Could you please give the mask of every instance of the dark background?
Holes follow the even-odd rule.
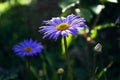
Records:
[[[68,47],[72,65],[74,80],[92,80],[93,74],[93,68],[95,65],[96,71],[96,80],[120,80],[120,25],[120,20],[116,23],[117,18],[120,17],[120,3],[119,1],[116,3],[105,0],[51,0],[0,0],[0,80],[59,80],[59,76],[57,73],[57,69],[61,67],[64,69],[63,78],[63,80],[67,80],[67,71],[66,66],[65,55],[62,50],[61,39],[60,37],[57,41],[53,40],[46,39],[42,39],[43,34],[39,33],[38,31],[40,26],[44,25],[43,22],[44,20],[48,20],[54,17],[62,16],[66,16],[72,13],[80,16],[85,18],[86,20],[86,24],[89,26],[82,30],[81,30],[80,34],[72,38],[69,46]],[[31,67],[31,71],[28,71],[26,66],[28,62],[27,63],[27,58],[21,58],[19,57],[13,52],[12,47],[25,39],[29,39],[31,38],[40,42],[44,45],[44,49],[42,53],[40,55],[36,56],[30,57]],[[102,46],[102,51],[101,53],[97,53],[93,50],[94,46],[99,42]],[[101,12],[97,14],[94,12],[101,9],[95,7],[99,5],[104,5],[104,7],[101,11]],[[92,55],[95,55],[96,60],[96,63],[94,63],[94,56]],[[62,13],[63,9],[67,9],[64,12],[63,11]],[[26,3],[30,1],[32,1],[28,4]],[[94,11],[93,12],[93,8],[96,10]],[[106,69],[106,72],[103,71]],[[115,0],[110,0],[113,1]]]

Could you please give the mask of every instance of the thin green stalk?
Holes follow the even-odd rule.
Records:
[[[95,80],[95,75],[97,74],[95,74],[96,62],[96,55],[94,53],[93,58],[93,67],[92,76],[92,80]]]
[[[24,80],[25,73],[26,67],[26,63],[24,59],[22,58],[21,60],[20,58],[22,67],[21,73],[22,77],[21,75],[21,80]]]
[[[99,13],[96,18],[93,24],[92,28],[94,28],[98,22],[100,18],[101,14],[102,13]]]
[[[73,80],[72,69],[70,63],[70,58],[68,52],[67,46],[67,42],[66,37],[62,37],[64,38],[64,45],[66,57],[66,61],[68,69],[68,80]]]
[[[104,68],[104,65],[102,57],[102,53],[100,53],[101,65],[102,68]],[[107,80],[107,76],[105,71],[104,76],[104,80]]]

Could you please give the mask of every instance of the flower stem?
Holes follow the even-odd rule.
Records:
[[[100,57],[101,63],[101,67],[104,68],[104,65],[102,57],[102,53],[100,53]],[[107,80],[107,76],[105,71],[104,74],[104,80]]]
[[[62,76],[63,77],[60,73],[59,78],[60,76],[60,80],[62,80]]]
[[[27,73],[29,73],[28,76],[32,76],[29,74],[31,73],[30,68],[31,63],[30,62],[30,57],[28,57],[27,60]],[[32,80],[30,79],[32,78],[28,77],[29,80]]]
[[[48,74],[47,76],[48,73],[47,72],[45,59],[43,55],[41,53],[40,55],[40,59],[41,57],[43,64],[42,62],[43,68],[43,76],[41,77],[45,76],[45,79],[48,80]]]
[[[70,63],[70,58],[68,52],[67,46],[67,42],[66,37],[62,37],[64,38],[64,45],[66,57],[66,61],[68,69],[68,80],[73,80],[72,69]]]
[[[30,65],[31,65],[30,61],[30,57],[28,57],[27,60],[27,64],[28,72],[30,72]]]

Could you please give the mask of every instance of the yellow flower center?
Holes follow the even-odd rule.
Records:
[[[69,24],[67,23],[62,23],[56,26],[57,31],[58,30],[67,30],[65,29],[69,28]]]
[[[29,52],[33,50],[31,49],[33,48],[28,47],[24,48],[25,53],[26,52]]]

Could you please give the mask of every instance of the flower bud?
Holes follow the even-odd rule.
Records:
[[[94,48],[95,51],[98,52],[102,52],[102,46],[99,42]]]
[[[39,70],[39,75],[42,77],[44,75],[43,70]]]
[[[118,24],[120,24],[120,16],[119,16],[116,21],[115,23]]]
[[[64,69],[63,68],[59,68],[57,71],[58,74],[63,74],[64,73]]]

